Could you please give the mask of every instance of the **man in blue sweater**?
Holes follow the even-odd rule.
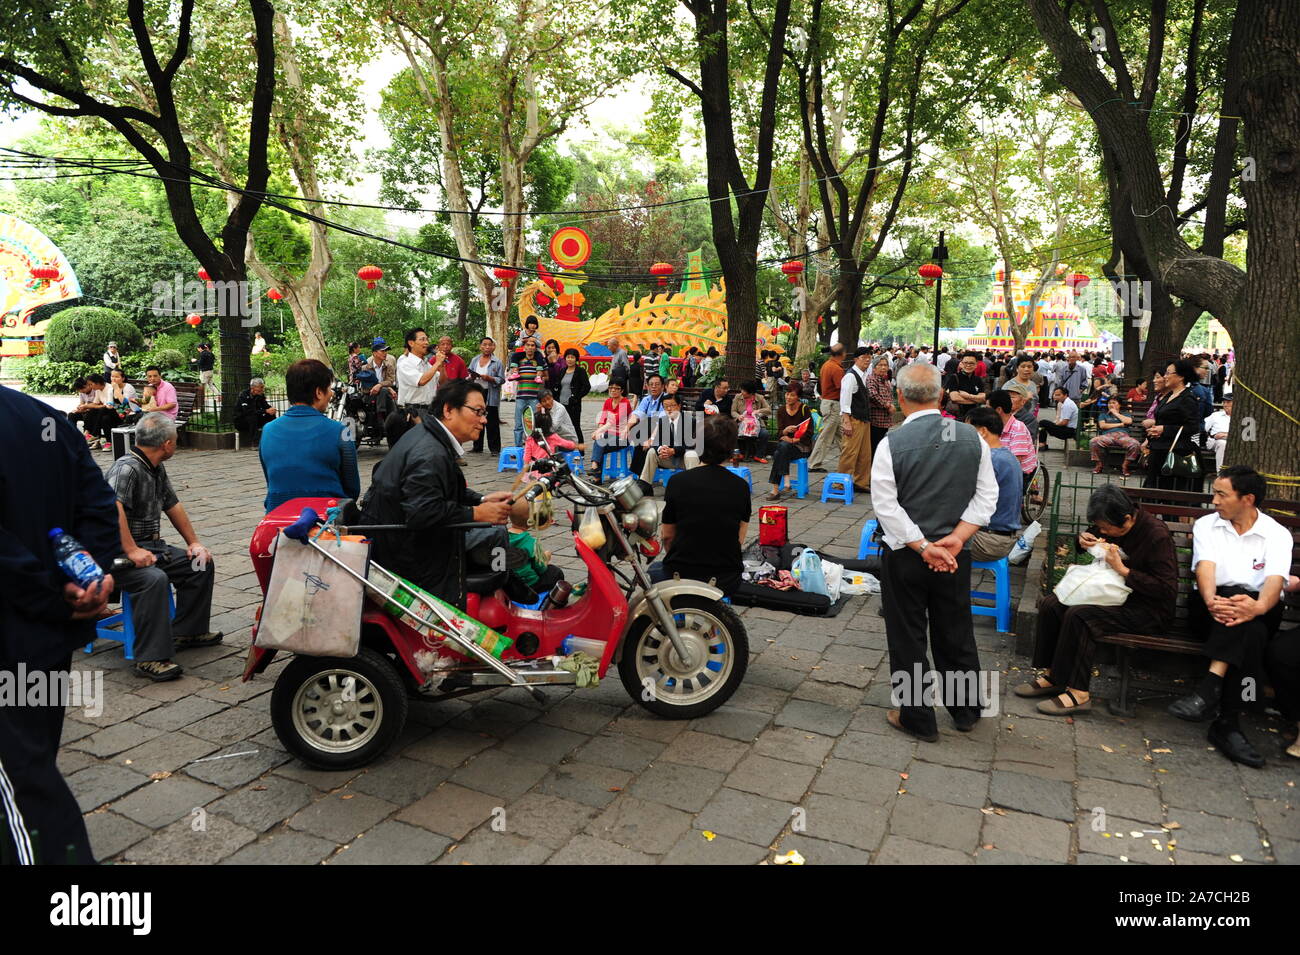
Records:
[[[975,408],[967,418],[967,423],[974,427],[981,438],[990,449],[990,458],[998,486],[998,502],[988,525],[977,531],[970,539],[971,555],[974,561],[995,561],[1007,556],[1013,548],[1021,533],[1020,519],[1022,503],[1022,473],[1019,461],[1014,454],[1002,446],[1000,441],[1003,425],[1000,415],[992,407]]]

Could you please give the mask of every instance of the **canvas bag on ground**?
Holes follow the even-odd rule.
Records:
[[[316,656],[355,657],[359,648],[360,624],[364,595],[363,585],[313,547],[291,539],[282,533],[277,537],[272,573],[255,641],[255,646]],[[370,545],[364,541],[321,537],[317,542],[334,557],[364,578]]]
[[[1105,562],[1106,544],[1097,544],[1087,551],[1095,560],[1090,564],[1071,565],[1053,591],[1060,602],[1066,606],[1118,606],[1123,605],[1132,590],[1123,583],[1123,577]]]

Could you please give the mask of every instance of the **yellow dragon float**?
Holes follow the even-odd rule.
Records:
[[[679,291],[654,292],[611,308],[595,319],[576,320],[586,299],[581,290],[587,276],[575,269],[564,269],[553,278],[548,275],[519,285],[514,302],[520,328],[529,317],[537,319],[542,340],[556,339],[562,350],[576,348],[591,371],[607,370],[609,353],[604,343],[615,336],[625,346],[637,351],[655,343],[668,346],[677,358],[693,345],[706,352],[712,347],[724,352],[728,336],[725,282],[711,286],[703,277],[701,249],[689,254],[686,272]],[[777,329],[760,320],[757,332],[758,348],[783,352],[776,342]],[[554,300],[557,306],[556,318],[540,312],[537,303]]]

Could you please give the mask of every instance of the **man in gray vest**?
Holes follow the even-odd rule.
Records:
[[[888,713],[888,722],[897,729],[930,743],[939,739],[933,702],[943,702],[960,732],[973,730],[981,713],[979,661],[970,612],[970,556],[966,541],[993,518],[999,490],[988,447],[970,426],[940,415],[941,376],[933,364],[915,363],[898,373],[898,399],[906,417],[902,425],[879,442],[871,470],[872,503],[883,536],[881,585],[895,709]],[[927,656],[927,613],[935,670],[931,672]]]

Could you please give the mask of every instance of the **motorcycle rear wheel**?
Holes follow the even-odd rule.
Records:
[[[372,649],[363,646],[355,658],[342,658],[295,656],[276,681],[271,700],[271,716],[275,732],[288,751],[314,767],[331,770],[355,768],[365,765],[384,752],[403,729],[410,701],[394,662]]]
[[[740,619],[728,605],[698,595],[683,594],[669,598],[679,632],[686,639],[694,653],[691,666],[683,666],[670,640],[659,629],[652,616],[644,615],[634,621],[625,639],[619,666],[620,677],[627,692],[647,710],[669,719],[694,719],[711,712],[729,699],[743,680],[749,656],[747,634]]]

